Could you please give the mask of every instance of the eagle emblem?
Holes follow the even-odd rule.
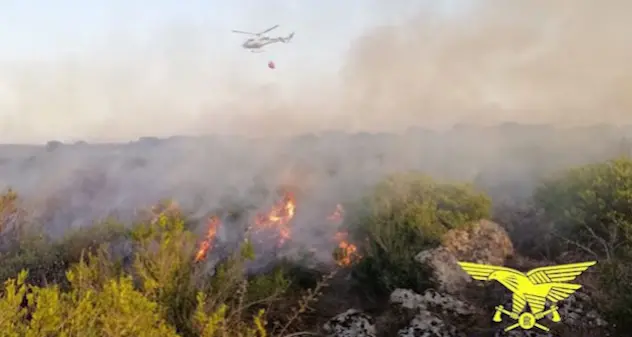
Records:
[[[567,283],[573,280],[590,267],[596,264],[596,261],[587,262],[544,267],[529,270],[526,274],[514,269],[490,265],[465,262],[458,262],[462,269],[475,280],[486,281],[497,281],[512,292],[512,311],[506,310],[502,305],[496,306],[496,312],[493,318],[493,322],[501,322],[503,314],[517,322],[507,327],[504,331],[509,331],[519,327],[527,331],[535,327],[545,331],[551,330],[537,321],[550,314],[552,322],[559,322],[561,318],[558,311],[557,303],[567,298],[581,288],[581,284]],[[548,300],[550,304],[549,309],[544,310]],[[531,311],[524,311],[527,305]]]

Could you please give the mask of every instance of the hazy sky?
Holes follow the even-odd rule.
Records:
[[[0,1],[0,142],[19,142],[128,140],[144,136],[168,136],[176,134],[307,132],[335,128],[350,130],[399,130],[409,126],[444,127],[463,122],[495,124],[508,121],[557,124],[632,123],[632,19],[632,0],[409,0],[189,0],[95,0],[21,1]],[[232,29],[259,31],[279,23],[273,34],[297,33],[292,43],[267,46],[265,53],[253,54],[241,48],[245,35],[231,33]],[[268,59],[276,62],[277,70],[267,69]]]
[[[401,20],[405,16],[416,13],[421,7],[437,13],[448,13],[463,6],[467,1],[450,0],[434,1],[423,0],[392,3],[387,5],[377,0],[352,0],[343,2],[331,0],[269,0],[265,1],[251,0],[194,0],[186,1],[164,0],[151,1],[147,0],[97,0],[91,1],[69,0],[48,1],[40,0],[4,1],[0,5],[0,18],[2,25],[0,32],[2,59],[16,60],[33,59],[43,59],[80,52],[103,44],[114,39],[118,44],[123,37],[131,39],[136,43],[146,42],[164,30],[169,30],[176,26],[186,26],[216,40],[215,46],[225,53],[241,52],[235,47],[239,42],[240,36],[229,33],[231,29],[258,31],[277,23],[282,26],[277,32],[283,34],[295,29],[302,38],[297,40],[295,49],[301,49],[300,55],[304,57],[328,53],[330,58],[338,59],[351,38],[370,26]]]
[[[103,78],[114,75],[112,68],[124,68],[121,81],[141,86],[139,77],[160,76],[151,66],[162,55],[163,66],[187,78],[186,84],[201,91],[192,101],[199,101],[199,95],[207,95],[205,105],[221,105],[226,96],[217,92],[232,80],[281,87],[276,93],[290,95],[296,81],[305,81],[306,76],[320,77],[336,72],[349,48],[350,42],[369,27],[400,21],[423,8],[438,15],[456,12],[467,1],[402,1],[385,3],[377,0],[191,0],[187,1],[165,0],[93,0],[89,1],[69,0],[48,1],[40,0],[8,1],[0,3],[0,70],[0,141],[39,142],[50,139],[106,138],[104,128],[119,124],[129,125],[122,137],[134,137],[151,132],[130,121],[130,100],[113,91],[126,91]],[[286,34],[296,30],[296,36],[291,45],[274,45],[264,54],[252,54],[239,47],[246,36],[230,33],[231,29],[251,31],[262,30],[275,24],[281,24],[274,34]],[[176,92],[172,74],[171,84],[160,87],[163,92],[154,91],[153,96],[180,96],[183,102],[183,90]],[[180,110],[183,116],[200,113],[199,106]],[[145,107],[139,112],[138,121],[151,115],[151,107]],[[123,101],[128,114],[116,110],[114,99]],[[270,58],[277,63],[278,69],[272,73],[265,65]],[[160,135],[181,132],[178,128],[157,130]],[[196,74],[182,75],[186,67]],[[143,95],[142,100],[154,100],[152,96]]]

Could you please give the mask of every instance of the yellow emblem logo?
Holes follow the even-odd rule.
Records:
[[[596,264],[596,261],[587,262],[537,268],[530,271],[525,274],[514,269],[483,264],[464,262],[458,263],[474,280],[489,281],[496,280],[513,293],[512,300],[512,311],[507,310],[501,305],[497,306],[493,318],[493,322],[502,322],[502,316],[505,315],[517,322],[507,327],[504,331],[509,331],[519,327],[527,331],[535,327],[548,332],[551,329],[537,322],[547,315],[551,315],[551,321],[556,322],[562,321],[558,311],[557,302],[564,300],[583,286],[567,282],[572,281],[588,268]],[[550,302],[549,308],[545,310],[546,300]],[[531,312],[524,310],[527,303]]]

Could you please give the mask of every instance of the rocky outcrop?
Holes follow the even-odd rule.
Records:
[[[558,310],[565,324],[574,327],[581,327],[585,329],[590,329],[607,327],[608,324],[595,309],[591,308],[591,299],[587,294],[580,292],[576,292],[568,298],[563,301],[558,303],[559,308]]]
[[[458,294],[472,278],[462,270],[456,262],[463,261],[496,265],[504,265],[506,259],[514,255],[514,249],[508,234],[499,224],[486,220],[482,220],[462,229],[450,230],[444,237],[442,246],[434,249],[423,251],[416,256],[416,260],[431,267],[435,279],[440,291],[452,294]]]
[[[514,330],[507,332],[505,332],[502,330],[497,331],[494,335],[494,337],[554,337],[553,333],[535,330],[523,330],[517,329],[519,330]]]
[[[562,336],[561,332],[567,332],[571,335],[578,335],[579,332],[586,333],[591,332],[590,336],[609,336],[607,329],[608,323],[594,310],[589,307],[590,300],[587,294],[577,293],[558,304],[562,321],[557,323],[542,323],[555,331],[553,333],[535,329],[525,331],[519,328],[508,332],[504,331],[505,326],[515,323],[505,318],[503,323],[496,323],[492,322],[493,311],[478,309],[482,307],[480,303],[470,303],[447,294],[443,294],[430,290],[421,295],[405,289],[397,289],[391,295],[391,303],[401,306],[402,308],[416,310],[416,314],[409,324],[398,332],[397,337],[458,337],[473,336],[473,331],[480,331],[487,330],[488,334],[477,334],[477,336],[512,337],[543,337]],[[511,308],[511,302],[507,302],[504,307]]]
[[[476,311],[472,306],[449,295],[439,293],[431,289],[427,291],[422,295],[417,294],[411,290],[403,289],[397,289],[390,295],[390,303],[400,305],[407,309],[412,309],[420,311],[430,311],[442,315],[454,316],[461,317],[473,315]]]
[[[422,264],[430,266],[432,270],[434,281],[434,283],[438,285],[440,291],[452,294],[456,294],[460,291],[471,281],[471,277],[459,267],[457,258],[449,250],[444,247],[440,247],[420,252],[414,259]]]
[[[521,270],[528,270],[541,265],[527,259],[515,258],[512,244],[506,232],[498,225],[492,222],[483,220],[465,229],[453,230],[446,235],[443,245],[435,249],[424,251],[417,255],[416,260],[432,268],[438,291],[429,290],[421,295],[406,289],[397,289],[389,296],[394,314],[390,317],[406,317],[406,323],[387,335],[401,337],[465,337],[473,336],[516,337],[520,336],[541,337],[559,336],[559,331],[571,331],[570,335],[579,335],[578,331],[593,331],[600,336],[609,336],[604,328],[609,325],[595,311],[590,309],[589,296],[580,292],[557,304],[563,321],[547,325],[556,333],[551,333],[535,329],[525,331],[519,328],[505,333],[504,328],[513,323],[506,317],[503,323],[493,323],[494,305],[504,304],[505,308],[511,308],[511,294],[500,284],[492,283],[486,284],[472,283],[470,278],[456,262],[464,261],[512,267]],[[333,319],[327,325],[332,337],[374,336],[376,329],[372,319],[356,310],[350,310]],[[399,310],[411,312],[411,316],[399,314]],[[467,296],[471,292],[475,292],[475,296]],[[380,328],[380,318],[376,327]]]
[[[455,256],[459,260],[467,260],[468,262],[485,263],[495,265],[500,265],[504,264],[505,260],[515,254],[513,245],[509,236],[502,226],[488,220],[481,220],[463,229],[450,230],[444,237],[443,242],[443,246]]]
[[[442,320],[428,311],[422,311],[411,321],[409,326],[399,331],[397,337],[466,337],[457,331],[453,326],[447,324]]]
[[[433,290],[428,290],[422,295],[417,294],[409,290],[403,289],[397,289],[391,294],[390,301],[392,304],[399,305],[404,308],[415,310],[416,314],[408,326],[398,331],[398,337],[454,337],[465,336],[460,331],[458,324],[466,324],[476,313],[475,308],[468,304],[449,295],[441,294]],[[448,322],[459,322],[454,325]]]
[[[525,331],[518,329],[506,333],[500,329],[495,335],[495,337],[520,337],[524,336],[537,337],[547,337],[560,336],[560,331],[575,332],[582,332],[590,336],[596,335],[605,337],[609,335],[608,329],[609,325],[601,316],[597,311],[591,308],[591,299],[587,294],[580,292],[576,292],[563,301],[557,303],[561,321],[556,323],[551,324],[543,323],[547,326],[556,331],[556,333],[550,333],[535,329]],[[504,306],[508,309],[511,305],[511,301],[507,301]],[[587,333],[592,331],[592,335]]]
[[[329,337],[376,337],[376,332],[375,323],[372,317],[355,309],[350,309],[336,316],[327,322],[323,327],[324,331],[328,334]]]

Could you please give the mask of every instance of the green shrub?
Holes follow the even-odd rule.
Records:
[[[491,202],[487,196],[474,190],[470,185],[438,182],[418,173],[408,173],[389,177],[380,183],[357,205],[355,210],[348,213],[356,215],[345,220],[353,241],[360,243],[359,251],[362,258],[353,269],[353,276],[363,288],[376,295],[384,295],[396,288],[402,287],[420,291],[429,286],[428,270],[414,260],[415,255],[421,251],[438,245],[444,233],[450,229],[462,227],[473,221],[489,216]]]
[[[165,317],[165,309],[157,302],[152,301],[141,292],[135,289],[131,276],[121,276],[99,281],[95,279],[100,274],[92,269],[94,260],[90,258],[91,262],[81,263],[66,274],[71,285],[69,291],[64,292],[57,286],[39,287],[26,284],[27,272],[21,272],[16,279],[11,279],[6,282],[4,295],[0,300],[0,328],[3,332],[3,336],[30,336],[34,337],[47,336],[148,336],[181,336]],[[195,309],[190,318],[195,328],[195,336],[230,337],[234,336],[251,337],[266,337],[264,312],[261,308],[249,321],[231,317],[232,312],[225,303],[215,307],[208,307],[207,296],[200,292],[196,295]]]
[[[270,307],[271,299],[284,293],[290,286],[283,269],[278,268],[267,274],[248,278],[245,273],[245,262],[254,258],[252,246],[246,242],[241,249],[217,266],[215,274],[210,277],[193,258],[197,245],[191,232],[186,230],[183,217],[172,214],[160,214],[154,221],[136,226],[129,236],[133,242],[135,259],[131,269],[126,270],[110,255],[106,243],[97,249],[80,251],[79,262],[71,265],[65,273],[65,286],[54,284],[40,286],[27,283],[27,271],[20,272],[17,279],[9,279],[0,298],[0,328],[6,336],[165,336],[268,337],[265,308]],[[276,328],[286,332],[297,317],[290,313],[286,322]],[[295,309],[301,313],[305,309]]]
[[[277,298],[288,290],[291,284],[290,280],[286,274],[286,270],[278,266],[268,273],[251,277],[248,281],[248,285],[247,289],[246,298],[248,302],[260,302],[269,299]]]
[[[287,309],[287,305],[273,305],[291,286],[286,267],[280,267],[267,274],[247,277],[245,267],[246,263],[254,258],[254,249],[247,241],[235,252],[215,267],[215,274],[209,274],[205,262],[194,263],[194,254],[199,244],[190,229],[190,224],[177,208],[171,204],[159,209],[155,208],[146,221],[127,228],[110,221],[70,232],[61,240],[53,241],[43,235],[20,236],[20,240],[3,251],[1,271],[7,280],[0,298],[0,329],[8,336],[162,336],[262,337],[270,335],[266,330],[289,331],[295,323],[297,316],[305,310],[302,303],[293,312],[283,313],[274,310]],[[129,240],[133,253],[132,261],[123,266],[121,259],[111,255],[110,243],[117,243],[121,240]],[[270,311],[274,317],[281,318],[274,327],[267,327],[266,318]],[[35,272],[36,276],[29,275],[24,269]],[[318,296],[312,294],[307,302]]]
[[[229,306],[222,304],[211,313],[207,313],[206,306],[207,305],[206,298],[201,292],[198,296],[198,306],[194,315],[194,323],[196,326],[200,337],[267,337],[265,317],[264,319],[265,310],[261,309],[253,317],[251,325],[248,321],[234,320],[230,320]]]
[[[597,285],[597,293],[600,297],[596,305],[599,310],[605,314],[605,318],[611,323],[613,323],[617,331],[621,332],[621,335],[627,335],[632,328],[632,323],[629,318],[632,314],[632,267],[630,262],[621,261],[615,262],[603,262],[597,265],[597,269],[599,273],[599,282]]]
[[[51,283],[58,283],[62,285],[66,283],[65,271],[70,265],[79,261],[83,251],[94,252],[100,245],[128,239],[129,237],[129,229],[119,222],[108,220],[93,225],[67,231],[63,237],[55,240],[45,234],[46,230],[41,224],[28,220],[27,211],[22,207],[20,198],[16,192],[11,189],[0,195],[0,239],[0,282],[16,276],[20,270],[29,270],[27,282],[41,285]]]
[[[137,226],[131,235],[134,243],[135,257],[133,272],[143,295],[160,304],[167,322],[174,326],[181,336],[242,336],[246,337],[265,336],[265,316],[269,315],[262,308],[271,309],[271,302],[275,301],[288,290],[290,284],[283,269],[278,268],[267,274],[248,277],[245,268],[247,262],[254,259],[254,248],[247,240],[231,255],[215,267],[215,273],[211,276],[205,273],[204,263],[195,263],[193,257],[198,245],[193,235],[187,228],[185,219],[178,213],[169,212],[158,215],[153,221]]]
[[[193,276],[193,264],[191,258],[196,247],[196,242],[191,232],[185,230],[184,219],[177,215],[165,214],[160,214],[155,221],[136,226],[132,234],[135,252],[134,267],[134,273],[137,278],[140,289],[148,298],[161,304],[166,310],[167,320],[177,328],[179,332],[185,335],[193,335],[193,330],[191,318],[196,308],[196,297],[197,293]]]
[[[534,195],[534,204],[543,210],[544,219],[554,224],[553,228],[558,237],[564,242],[579,247],[596,258],[610,260],[624,256],[628,256],[632,247],[632,160],[625,158],[621,158],[601,163],[588,165],[568,170],[557,176],[543,182],[542,186],[537,189]]]
[[[28,282],[37,284],[58,283],[62,285],[66,284],[65,271],[71,264],[79,262],[83,251],[93,252],[102,245],[129,238],[129,230],[119,223],[108,221],[90,226],[72,230],[58,240],[53,240],[38,231],[36,226],[30,226],[18,236],[13,236],[12,233],[4,234],[15,240],[11,246],[7,248],[0,258],[2,265],[0,269],[0,280],[4,281],[14,276],[21,270],[29,270]]]
[[[632,162],[630,158],[623,157],[601,163],[587,165],[562,172],[558,175],[544,181],[534,194],[534,204],[543,210],[543,219],[551,223],[554,236],[557,240],[554,246],[558,253],[572,248],[599,262],[596,270],[599,274],[598,290],[604,297],[599,304],[600,308],[621,331],[627,332],[632,328],[632,324],[628,318],[632,313],[632,213]]]
[[[0,300],[0,328],[5,336],[70,336],[177,336],[175,330],[162,319],[158,304],[151,301],[134,289],[130,276],[107,280],[101,289],[74,287],[68,292],[62,292],[58,286],[38,287],[25,284],[27,273],[24,271],[19,274],[17,279],[11,279],[6,282],[4,295]],[[74,282],[76,274],[68,273],[70,284]]]

